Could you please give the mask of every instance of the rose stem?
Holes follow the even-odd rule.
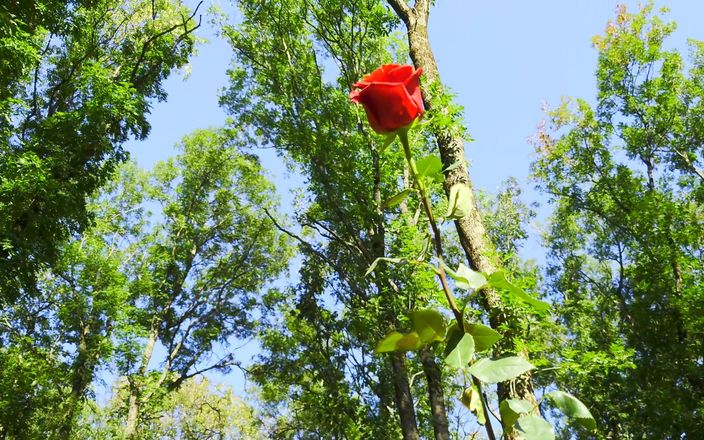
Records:
[[[458,324],[458,328],[464,333],[464,322],[462,313],[457,306],[454,296],[447,282],[446,272],[443,266],[443,254],[441,234],[433,215],[432,210],[424,181],[418,177],[418,170],[410,149],[407,130],[399,130],[398,135],[403,146],[406,159],[409,164],[412,179],[416,184],[420,192],[422,203],[430,224],[433,234],[433,239],[435,250],[439,263],[435,269],[450,307]],[[473,382],[477,389],[482,405],[485,414],[487,434],[491,440],[495,439],[492,425],[489,416],[489,411],[487,403],[483,393],[480,381],[472,375]]]

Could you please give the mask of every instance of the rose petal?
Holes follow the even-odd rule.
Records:
[[[387,64],[383,65],[370,74],[363,77],[363,82],[387,82],[387,72],[394,70],[401,66],[394,64]]]
[[[374,83],[361,90],[355,97],[358,102],[362,103],[368,116],[369,122],[373,129],[380,133],[387,133],[398,129],[412,123],[415,118],[422,114],[423,109],[417,105],[402,83],[393,84],[383,83]]]
[[[422,73],[422,68],[418,68],[404,83],[406,89],[414,102],[420,110],[422,115],[425,111],[419,82],[419,78]]]
[[[360,90],[353,90],[349,93],[349,97],[352,102],[356,103],[360,103],[359,94],[360,96]],[[360,87],[356,84],[354,84],[354,87]]]
[[[396,68],[388,70],[386,73],[386,78],[383,82],[389,82],[393,83],[398,82],[404,83],[410,76],[411,78],[414,74],[414,70],[412,66],[408,65],[403,65],[401,66],[397,66]]]

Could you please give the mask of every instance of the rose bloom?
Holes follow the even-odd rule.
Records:
[[[424,106],[422,100],[419,82],[419,77],[422,72],[421,68],[416,70],[410,65],[387,64],[382,66],[352,86],[359,90],[353,90],[349,95],[352,102],[362,104],[366,112],[368,120],[373,130],[381,134],[390,133],[407,126],[424,114]]]

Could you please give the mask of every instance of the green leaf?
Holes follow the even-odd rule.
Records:
[[[410,189],[406,189],[393,196],[383,203],[382,207],[384,209],[393,207],[403,202],[414,190]]]
[[[456,284],[458,288],[461,288],[466,290],[471,289],[476,290],[482,287],[487,284],[487,280],[481,272],[474,271],[465,265],[460,263],[456,272],[455,272],[458,278]]]
[[[428,309],[414,311],[411,316],[414,330],[419,334],[421,342],[426,343],[444,339],[446,328],[445,322],[443,316],[437,311],[429,309]]]
[[[468,290],[476,290],[487,284],[487,280],[482,273],[474,271],[462,263],[460,263],[457,270],[455,271],[448,267],[445,263],[441,261],[441,264],[448,275],[456,281],[456,286],[461,289]]]
[[[514,412],[518,414],[531,412],[534,408],[532,403],[524,399],[506,399],[505,401],[508,407]]]
[[[418,160],[416,164],[418,172],[418,177],[434,177],[434,175],[440,173],[442,169],[442,163],[439,157],[435,155],[428,155]]]
[[[460,219],[468,215],[471,210],[473,197],[471,189],[466,184],[458,183],[451,187],[448,199],[448,209],[445,217],[449,219]]]
[[[526,400],[520,399],[507,399],[502,401],[499,408],[502,424],[505,430],[510,432],[513,428],[514,424],[522,413],[530,413],[533,409],[533,405]]]
[[[464,333],[459,330],[457,323],[453,323],[447,331],[445,339],[447,342],[443,354],[446,358],[450,353],[456,346],[459,342],[464,334]]]
[[[549,304],[534,298],[529,295],[521,289],[508,281],[503,271],[498,271],[491,274],[488,279],[488,283],[495,288],[505,290],[518,299],[532,306],[536,311],[543,312],[551,308]]]
[[[463,369],[469,362],[474,353],[474,340],[470,334],[464,334],[458,342],[446,357],[444,362],[450,367],[456,369]]]
[[[465,323],[465,331],[473,336],[475,344],[475,349],[477,352],[486,350],[503,337],[499,333],[487,326],[477,323]]]
[[[380,261],[384,261],[392,263],[398,263],[404,260],[401,258],[393,258],[379,257],[374,260],[366,272],[365,271],[365,276],[367,276],[374,271]]]
[[[460,399],[463,405],[469,409],[473,413],[477,416],[477,420],[480,425],[484,425],[486,422],[486,418],[483,407],[481,403],[480,397],[478,391],[474,385],[472,387],[465,389]]]
[[[403,351],[412,351],[417,349],[421,347],[421,341],[420,337],[417,332],[413,331],[405,335],[401,338],[396,341],[396,349]]]
[[[398,332],[394,331],[389,334],[380,342],[378,344],[375,350],[376,353],[379,353],[395,351],[397,349],[396,344],[399,340],[403,338],[404,335]]]
[[[556,391],[546,394],[545,396],[553,405],[569,418],[573,419],[588,430],[592,430],[596,429],[596,422],[589,410],[584,404],[575,397],[568,393],[561,391]]]
[[[384,152],[389,145],[396,139],[397,135],[398,134],[394,132],[389,134],[385,136],[384,142],[380,148],[379,151],[380,154]]]
[[[516,423],[516,429],[525,440],[554,440],[555,438],[554,430],[551,424],[541,417],[534,415],[525,415],[527,416],[520,417]]]
[[[490,383],[497,383],[507,381],[515,378],[526,372],[536,368],[529,362],[522,357],[514,356],[495,360],[490,360],[484,357],[478,361],[469,368],[469,372],[483,382]]]
[[[445,173],[450,171],[460,166],[464,163],[466,163],[466,161],[464,160],[459,160],[455,162],[447,167],[446,169],[442,170],[444,174]]]

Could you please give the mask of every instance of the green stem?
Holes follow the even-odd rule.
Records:
[[[447,277],[443,265],[443,254],[441,234],[433,215],[432,210],[425,183],[422,179],[418,178],[418,170],[414,159],[413,159],[408,140],[407,131],[400,131],[398,135],[403,146],[406,159],[409,163],[411,175],[419,190],[421,196],[421,200],[432,230],[436,256],[439,262],[435,270],[439,278],[450,307],[456,319],[460,329],[463,331],[464,329],[462,312],[458,308],[456,301],[447,281]]]
[[[418,178],[418,170],[410,148],[407,130],[401,130],[397,133],[403,146],[405,156],[410,168],[411,177],[417,186],[421,196],[421,200],[432,230],[436,256],[439,262],[435,270],[440,280],[444,292],[457,323],[460,330],[464,333],[464,321],[462,313],[457,306],[456,301],[447,281],[446,271],[443,266],[444,261],[443,256],[442,239],[440,231],[434,218],[430,201],[423,178]],[[477,389],[482,406],[485,414],[486,422],[485,429],[490,440],[495,440],[496,438],[489,416],[489,408],[483,393],[480,381],[472,376],[473,382]]]

